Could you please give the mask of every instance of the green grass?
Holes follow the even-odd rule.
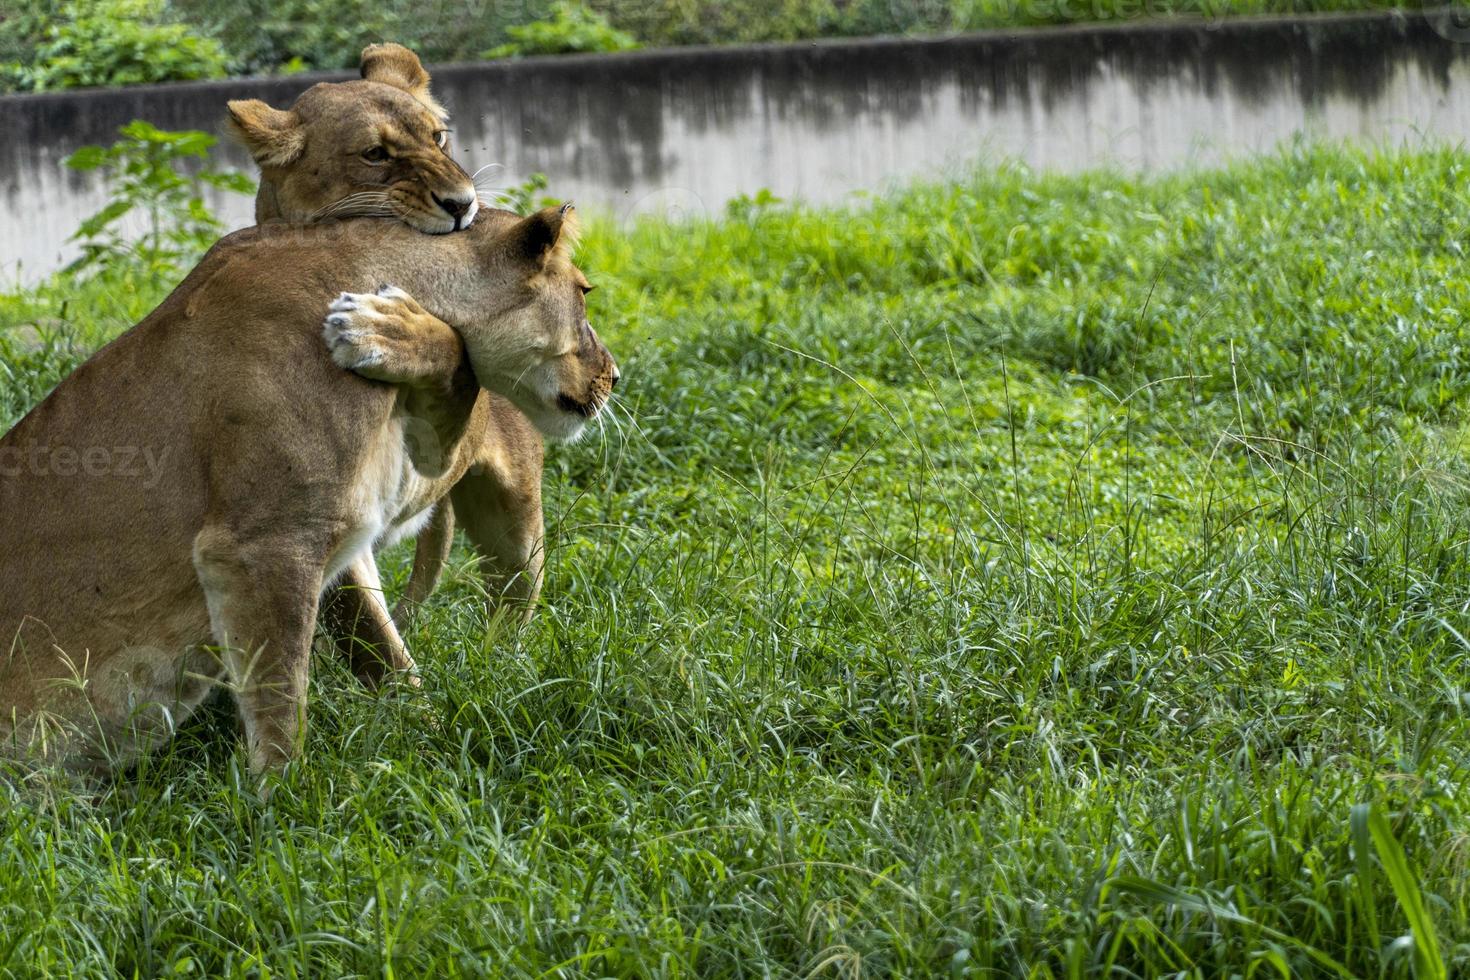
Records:
[[[1301,148],[1250,165],[1146,181],[1105,174],[1049,179],[1009,169],[906,192],[851,213],[767,208],[721,223],[591,230],[583,249],[595,321],[623,366],[619,413],[598,438],[552,452],[548,467],[550,555],[544,606],[523,632],[485,621],[467,550],[408,636],[426,674],[422,695],[372,697],[319,648],[307,759],[264,804],[244,777],[228,704],[190,725],[167,753],[89,794],[26,787],[0,797],[0,969],[16,974],[330,976],[1289,975],[1440,976],[1470,972],[1470,299],[1464,275],[1469,153]],[[1,424],[9,424],[94,345],[157,297],[122,274],[69,296],[57,286],[0,303]],[[382,565],[401,584],[409,554],[398,548]]]

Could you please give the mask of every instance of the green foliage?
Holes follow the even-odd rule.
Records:
[[[537,172],[533,174],[520,184],[502,193],[500,205],[506,209],[526,216],[539,208],[558,202],[544,193],[548,186],[548,179],[545,174]]]
[[[1385,815],[1368,804],[1358,804],[1352,810],[1352,821],[1355,847],[1366,853],[1368,847],[1366,838],[1371,837],[1372,843],[1410,929],[1409,939],[1413,946],[1413,973],[1422,980],[1444,980],[1446,973],[1432,917],[1424,905],[1419,880]]]
[[[1085,2],[1038,0],[1022,4],[1013,0],[742,0],[656,0],[650,3],[629,4],[608,0],[593,0],[594,5],[608,12],[614,24],[650,45],[785,41],[834,36],[903,35],[924,36],[962,31],[1054,24],[1130,21],[1183,16],[1213,18],[1252,14],[1423,7],[1434,5],[1423,0],[1196,0],[1092,0]]]
[[[403,10],[408,4],[370,0],[238,0],[226,4],[210,0],[172,0],[181,15],[221,41],[243,71],[255,73],[309,69],[356,67],[361,49],[372,41],[392,39],[411,44],[420,39],[423,27],[415,27]]]
[[[4,91],[9,79],[19,70],[22,63],[33,59],[35,50],[45,40],[50,27],[60,19],[65,0],[31,0],[25,3],[13,2],[0,7],[0,91]]]
[[[442,587],[406,633],[426,676],[422,692],[364,693],[321,638],[316,650],[306,756],[266,803],[254,797],[228,704],[188,724],[163,754],[99,784],[0,787],[0,970],[22,975],[419,976],[1404,976],[1470,974],[1470,612],[1470,284],[1462,274],[1470,221],[1470,156],[1464,150],[1373,153],[1303,146],[1262,161],[1158,179],[987,171],[844,211],[765,206],[752,220],[590,226],[578,259],[598,287],[588,305],[625,375],[601,437],[548,450],[548,575],[543,606],[523,631],[485,615],[471,553],[460,544]],[[157,277],[129,292],[63,283],[0,301],[0,427],[33,405],[78,359],[174,285]],[[381,558],[389,592],[402,588],[411,545]]]
[[[242,70],[258,73],[280,71],[296,66],[314,69],[356,68],[361,50],[367,43],[392,40],[409,46],[427,62],[463,61],[477,58],[485,49],[508,41],[507,28],[546,15],[550,0],[528,0],[512,3],[456,4],[422,0],[237,0],[228,4],[212,0],[170,0],[181,16],[221,41]]]
[[[217,139],[201,131],[163,132],[145,121],[137,120],[119,129],[122,138],[109,147],[91,146],[81,148],[65,160],[70,168],[81,171],[101,170],[106,177],[110,200],[104,208],[84,221],[71,240],[80,244],[84,254],[67,271],[98,273],[122,265],[138,269],[143,275],[173,277],[201,254],[223,232],[223,226],[206,207],[201,192],[201,184],[244,194],[254,193],[254,182],[239,173],[223,173],[196,166],[190,174],[181,169],[188,161],[205,161]],[[136,226],[142,220],[141,235]]]
[[[228,60],[218,40],[199,35],[186,25],[165,22],[165,0],[71,0],[47,11],[44,33],[34,30],[42,21],[33,13],[19,17],[10,47],[33,44],[21,59],[0,66],[0,80],[13,89],[39,91],[79,87],[110,86],[219,77],[227,74]]]
[[[726,218],[735,221],[754,221],[763,214],[776,208],[783,203],[783,199],[775,195],[767,188],[761,188],[753,195],[740,194],[728,201],[725,207]]]
[[[719,44],[881,34],[940,35],[962,30],[1182,16],[1212,18],[1252,14],[1431,6],[1426,0],[1177,0],[1015,3],[1011,0],[656,0],[627,4],[618,0],[541,0],[463,5],[427,0],[75,0],[36,0],[0,14],[0,88],[47,89],[217,76],[226,70],[252,74],[355,67],[363,45],[390,39],[409,45],[428,62],[462,61],[478,57],[585,51],[615,51],[643,45]]]
[[[667,45],[785,41],[853,33],[854,13],[865,3],[837,3],[832,0],[660,0],[647,4],[625,4],[607,0],[600,0],[619,26],[648,44]],[[884,0],[870,5],[902,14],[910,6],[925,8],[933,4],[890,3]],[[891,18],[883,18],[873,22],[891,30]]]
[[[632,35],[611,26],[606,17],[592,10],[580,0],[556,0],[551,6],[551,18],[508,28],[509,42],[486,51],[483,56],[487,59],[528,55],[622,51],[637,47],[638,43]]]

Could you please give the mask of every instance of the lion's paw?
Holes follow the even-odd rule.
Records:
[[[341,293],[331,304],[323,328],[323,337],[333,359],[340,367],[373,378],[382,378],[379,369],[389,360],[395,343],[401,340],[411,318],[419,314],[419,307],[406,292],[385,284],[373,293]]]
[[[332,302],[323,325],[323,338],[336,365],[372,380],[414,386],[451,383],[458,371],[463,351],[459,336],[447,325],[429,313],[406,292],[390,285],[383,285],[371,293],[342,293]]]

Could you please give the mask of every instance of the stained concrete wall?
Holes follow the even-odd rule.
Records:
[[[1268,149],[1298,133],[1379,143],[1470,138],[1470,33],[1449,14],[1391,13],[1187,24],[1143,24],[988,33],[937,39],[881,39],[735,48],[685,49],[446,66],[434,69],[436,93],[453,113],[457,154],[471,169],[498,162],[497,182],[512,185],[535,171],[548,173],[555,193],[623,219],[645,211],[705,213],[737,195],[766,188],[783,197],[828,203],[912,177],[937,176],[984,161],[1019,160],[1036,168],[1070,171],[1107,165],[1140,172],[1209,162]],[[280,79],[244,80],[0,98],[0,281],[37,278],[69,257],[68,234],[106,199],[94,176],[67,171],[61,161],[80,145],[109,142],[118,126],[139,117],[164,128],[218,129],[226,98],[255,97],[283,106],[308,85],[344,75],[316,74]],[[232,227],[252,220],[247,199],[214,199]],[[223,152],[224,162],[248,170],[249,159],[232,146]]]

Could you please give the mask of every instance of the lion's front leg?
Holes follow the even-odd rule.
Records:
[[[372,293],[343,293],[331,304],[322,335],[337,365],[372,380],[418,387],[452,386],[465,359],[461,337],[447,324],[427,311],[404,290],[384,285]]]
[[[287,533],[256,539],[241,536],[223,524],[210,524],[200,531],[194,540],[193,561],[207,605],[214,639],[221,651],[246,734],[251,770],[258,773],[279,768],[298,754],[304,733],[311,640],[323,569],[308,557],[318,550]]]
[[[323,337],[337,364],[362,376],[398,386],[405,393],[400,405],[406,417],[405,438],[414,467],[426,476],[437,477],[454,462],[454,455],[445,451],[460,444],[472,416],[470,406],[481,393],[456,332],[397,287],[381,286],[375,293],[343,293],[332,305],[323,327]]]
[[[402,632],[411,620],[415,611],[435,590],[452,548],[455,528],[454,511],[448,501],[441,501],[428,524],[421,530],[416,543],[414,562],[410,578],[392,613],[393,624]]]

